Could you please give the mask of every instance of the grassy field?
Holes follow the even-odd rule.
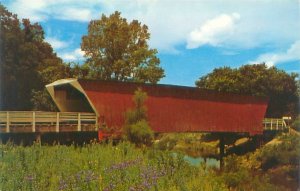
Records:
[[[297,187],[297,172],[299,165],[299,158],[298,150],[293,150],[299,146],[299,137],[280,137],[279,140],[285,140],[284,143],[265,147],[253,153],[240,157],[234,156],[228,156],[225,160],[225,166],[222,171],[202,165],[198,166],[192,166],[184,160],[184,155],[168,151],[163,151],[154,147],[137,148],[132,144],[125,142],[120,143],[116,145],[92,143],[81,146],[66,146],[62,145],[44,146],[37,144],[28,147],[18,146],[7,144],[0,147],[0,191],[35,190],[101,190],[106,191],[113,190],[120,191],[149,190],[188,191],[249,190],[292,190]],[[275,173],[279,174],[278,177],[284,177],[290,180],[291,187],[283,182],[276,183],[276,177],[271,175]],[[284,157],[277,153],[273,153],[276,150],[281,153],[286,150]],[[279,160],[274,162],[274,157]]]

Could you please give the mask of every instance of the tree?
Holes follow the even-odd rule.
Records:
[[[124,129],[124,133],[129,141],[130,141],[138,145],[145,144],[150,144],[154,136],[152,131],[147,121],[147,109],[144,104],[144,103],[147,98],[147,94],[140,89],[139,89],[135,91],[133,100],[135,104],[135,108],[132,110],[128,110],[126,113],[126,120]]]
[[[33,108],[34,102],[40,101],[32,98],[32,94],[36,95],[39,93],[43,95],[44,86],[49,83],[57,79],[65,77],[65,67],[61,59],[57,57],[49,43],[44,41],[44,32],[41,26],[37,23],[31,24],[28,19],[23,19],[21,23],[16,15],[9,12],[4,6],[0,4],[0,61],[0,83],[0,110],[29,110]],[[42,96],[35,96],[40,98]]]
[[[87,64],[82,64],[71,62],[70,63],[66,63],[67,71],[68,76],[72,78],[88,79],[89,78],[88,73],[89,75],[89,66],[88,68]]]
[[[85,56],[87,59],[86,63],[90,69],[90,78],[109,80],[128,81],[144,82],[157,83],[164,75],[164,70],[159,66],[160,60],[156,57],[157,49],[150,49],[147,43],[150,37],[147,26],[140,23],[136,19],[129,23],[128,23],[126,19],[121,17],[121,13],[116,11],[116,12],[108,17],[103,14],[100,20],[93,20],[89,23],[88,30],[88,35],[82,37],[81,49],[85,52]]]
[[[210,73],[200,78],[196,83],[197,87],[201,88],[217,90],[217,91],[243,94],[257,96],[265,96],[270,98],[269,103],[266,115],[266,117],[280,117],[287,115],[294,117],[298,114],[298,109],[299,97],[296,80],[298,76],[297,74],[289,74],[282,70],[280,70],[275,67],[271,67],[269,68],[264,64],[245,65],[237,69],[233,69],[226,67],[215,69]]]
[[[17,85],[11,86],[11,84],[16,84],[16,77],[19,72],[18,70],[14,70],[17,68],[17,63],[16,61],[18,57],[17,52],[18,54],[18,46],[22,41],[20,34],[21,32],[19,20],[18,20],[16,15],[14,15],[6,10],[5,7],[0,4],[0,45],[0,73],[1,71],[0,78],[0,94],[1,92],[0,99],[0,105],[2,110],[9,108],[9,103],[13,104],[13,100],[17,100]]]

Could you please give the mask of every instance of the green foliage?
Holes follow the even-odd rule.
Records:
[[[44,32],[41,26],[36,23],[32,24],[28,19],[24,19],[20,22],[16,15],[9,12],[7,10],[4,6],[0,4],[0,66],[0,99],[0,110],[31,110],[33,106],[40,103],[32,103],[32,92],[42,91],[44,89],[44,85],[55,80],[65,76],[65,67],[63,64],[61,59],[57,57],[49,43],[44,41]]]
[[[297,117],[291,125],[292,128],[298,131],[300,131],[300,115],[297,116]]]
[[[207,135],[209,134],[199,133],[169,133],[167,134],[160,134],[159,141],[156,141],[154,146],[162,150],[170,150],[174,152],[179,151],[184,153],[190,156],[194,157],[213,158],[218,157],[218,137],[211,139],[207,140],[208,136]]]
[[[153,133],[149,125],[146,120],[142,120],[130,125],[129,126],[126,133],[127,135],[128,140],[137,144],[141,144],[142,143],[148,145],[150,145],[153,139]]]
[[[138,122],[139,121],[148,119],[147,118],[147,109],[144,103],[146,101],[147,97],[147,93],[142,91],[140,88],[134,92],[134,96],[133,99],[135,106],[134,110],[129,110],[126,114],[126,124],[133,124]]]
[[[152,141],[154,135],[147,121],[147,109],[144,103],[147,98],[147,94],[140,89],[139,89],[135,91],[133,100],[135,104],[135,106],[134,110],[128,110],[126,113],[126,124],[124,128],[124,133],[128,140],[138,145],[145,144],[149,145]]]
[[[300,96],[300,79],[298,78],[296,82],[297,88],[297,94],[299,98]]]
[[[33,108],[34,110],[47,111],[58,111],[58,109],[53,101],[53,100],[49,94],[46,90],[45,88],[44,90],[38,91],[34,91],[32,92],[32,96],[31,100],[33,104]]]
[[[156,57],[157,49],[150,49],[147,43],[150,37],[147,26],[140,23],[136,19],[129,23],[128,23],[126,19],[121,17],[121,13],[116,11],[108,17],[103,14],[100,20],[92,20],[88,27],[88,35],[82,37],[81,49],[85,52],[85,57],[87,57],[87,61],[86,63],[89,68],[89,78],[109,80],[146,82],[157,83],[164,75],[164,70],[159,66],[160,60]]]
[[[161,150],[171,150],[175,147],[177,143],[179,138],[177,138],[179,137],[175,135],[177,134],[162,134],[164,135],[160,135],[159,141],[155,143],[155,147]]]
[[[298,186],[299,176],[300,144],[300,137],[296,135],[283,135],[276,138],[277,139],[271,143],[264,146],[253,153],[249,153],[243,156],[236,156],[234,155],[226,157],[225,162],[225,166],[223,174],[223,178],[226,184],[227,185],[236,190],[296,190]]]
[[[148,147],[140,149],[126,142],[123,142],[115,146],[111,144],[97,144],[93,143],[84,145],[80,147],[74,145],[70,146],[52,145],[54,146],[43,146],[36,144],[30,147],[15,146],[11,145],[0,145],[0,190],[114,190],[118,191],[129,190],[140,190],[181,191],[185,190],[192,191],[238,191],[251,190],[276,191],[297,190],[298,183],[299,161],[293,160],[299,156],[295,156],[294,154],[299,153],[299,137],[287,135],[279,137],[280,142],[276,147],[267,145],[253,153],[242,156],[237,156],[233,155],[225,157],[225,165],[222,171],[216,170],[212,168],[201,166],[191,166],[185,161],[184,156],[179,153],[157,150],[154,148]],[[286,159],[280,159],[278,165],[266,170],[260,169],[262,159],[269,158],[270,152],[266,153],[271,147],[273,152],[282,153]],[[257,169],[257,162],[260,163]],[[293,155],[289,153],[294,151]]]
[[[298,108],[299,98],[297,84],[296,82],[297,74],[289,74],[282,70],[277,69],[276,67],[272,67],[268,68],[265,64],[256,64],[252,65],[245,65],[237,69],[232,69],[228,67],[219,68],[214,70],[213,72],[202,77],[197,81],[196,80],[196,85],[201,88],[211,89],[216,90],[222,92],[226,92],[244,94],[258,96],[266,96],[270,98],[269,105],[266,116],[269,117],[296,116],[298,112]]]
[[[263,170],[267,170],[271,168],[274,168],[281,165],[291,165],[298,166],[299,168],[300,152],[300,137],[296,135],[292,135],[288,136],[286,135],[281,137],[280,136],[279,142],[280,140],[280,143],[272,145],[268,145],[264,147],[258,155],[257,158],[261,163],[261,167]]]
[[[66,63],[67,69],[68,71],[67,72],[69,76],[69,77],[74,78],[85,79],[89,79],[89,75],[88,77],[89,71],[89,66],[88,68],[87,64],[80,64],[72,62],[68,63]]]
[[[225,158],[225,163],[224,170],[221,175],[224,182],[230,190],[241,190],[239,191],[248,190],[262,190],[267,191],[282,190],[287,190],[283,187],[279,187],[272,184],[271,183],[269,177],[266,175],[260,175],[259,172],[253,171],[243,164],[241,157],[238,157],[234,155],[232,155]]]

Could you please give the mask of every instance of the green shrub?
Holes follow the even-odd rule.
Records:
[[[299,180],[298,176],[299,170],[300,148],[300,137],[295,135],[282,135],[277,137],[277,141],[273,144],[268,144],[258,149],[253,153],[237,157],[229,156],[231,157],[226,157],[225,166],[224,180],[228,186],[237,186],[233,188],[236,190],[296,190]],[[246,171],[249,175],[246,175],[244,180],[237,178],[243,176],[242,171]]]
[[[300,131],[300,114],[291,125],[292,128],[298,131]]]
[[[169,133],[171,134],[166,134],[160,135],[159,141],[155,143],[155,147],[161,150],[172,150],[177,144],[179,138],[174,134],[173,134]]]
[[[144,144],[148,145],[151,144],[152,141],[154,136],[152,131],[147,122],[148,121],[142,120],[128,126],[127,131],[127,137],[129,141],[137,144],[138,145]]]
[[[222,175],[223,182],[226,184],[230,191],[231,190],[236,190],[240,191],[249,190],[261,190],[266,191],[285,190],[287,189],[283,188],[273,185],[270,181],[270,179],[268,175],[261,174],[259,171],[255,171],[252,169],[244,165],[243,157],[239,157],[235,155],[232,155],[225,158],[225,164]],[[249,161],[247,162],[251,162],[253,161]]]
[[[139,88],[139,89],[135,91],[134,95],[133,100],[135,104],[135,108],[132,110],[128,110],[126,113],[126,123],[124,129],[124,133],[126,137],[130,142],[134,143],[139,146],[143,144],[149,145],[152,141],[154,136],[153,132],[150,127],[147,121],[147,109],[144,103],[147,98],[147,94],[144,92]]]
[[[133,124],[138,122],[139,121],[143,120],[147,120],[147,109],[144,103],[146,101],[147,97],[147,93],[142,91],[142,89],[138,88],[134,93],[133,101],[134,101],[135,106],[133,110],[128,110],[126,113],[126,124]]]
[[[282,142],[281,143],[274,145],[266,145],[261,151],[258,155],[257,159],[262,162],[261,163],[261,168],[264,170],[268,170],[268,169],[276,167],[280,165],[294,165],[298,166],[299,165],[300,153],[300,140],[299,136],[295,135],[284,135],[286,136],[282,136],[278,139]]]

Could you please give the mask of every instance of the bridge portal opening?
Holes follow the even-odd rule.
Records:
[[[63,80],[60,80],[46,86],[47,89],[52,98],[57,106],[61,112],[83,112],[96,113],[97,115],[97,112],[85,93],[84,91],[76,79],[67,79]]]
[[[94,112],[92,108],[84,94],[69,84],[62,84],[64,85],[59,85],[54,87],[54,96],[57,103],[60,107],[60,110],[64,112]]]

